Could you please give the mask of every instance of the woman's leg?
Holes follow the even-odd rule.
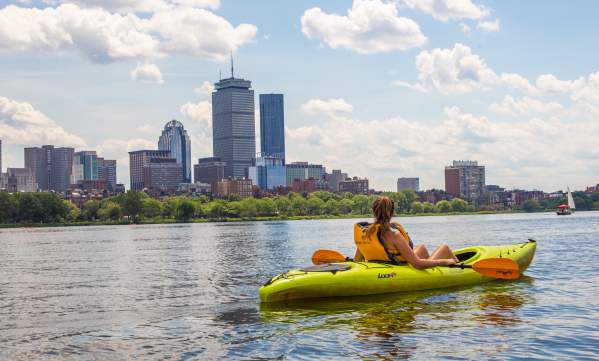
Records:
[[[454,259],[456,262],[460,262],[459,261],[455,256],[447,244],[443,244],[436,249],[431,256],[430,259]]]
[[[429,259],[430,256],[428,251],[426,247],[423,245],[419,245],[415,247],[414,252],[417,257],[421,259]]]

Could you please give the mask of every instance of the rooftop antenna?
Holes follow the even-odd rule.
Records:
[[[231,64],[231,78],[234,78],[234,65],[233,61],[232,50],[230,54]]]

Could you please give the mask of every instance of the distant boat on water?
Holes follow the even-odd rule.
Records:
[[[559,206],[558,207],[556,211],[557,215],[571,215],[572,213],[575,209],[575,204],[571,193],[569,187],[567,189],[567,204],[563,204]]]

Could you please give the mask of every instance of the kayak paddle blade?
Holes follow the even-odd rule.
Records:
[[[332,250],[318,250],[313,253],[312,260],[313,264],[317,265],[321,264],[339,262],[344,262],[346,259],[342,254],[336,251]]]
[[[492,258],[490,259],[484,259],[473,264],[472,267],[475,271],[485,276],[490,277],[504,279],[516,279],[520,277],[520,272],[518,264],[514,261],[510,259],[504,258]]]

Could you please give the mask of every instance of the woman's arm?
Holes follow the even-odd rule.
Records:
[[[413,266],[418,269],[424,269],[439,266],[444,266],[454,264],[456,262],[452,259],[439,259],[435,260],[423,259],[419,258],[413,251],[411,247],[409,247],[408,243],[405,239],[399,232],[390,234],[388,231],[387,235],[392,246],[391,249],[395,248],[401,255],[405,260]]]

